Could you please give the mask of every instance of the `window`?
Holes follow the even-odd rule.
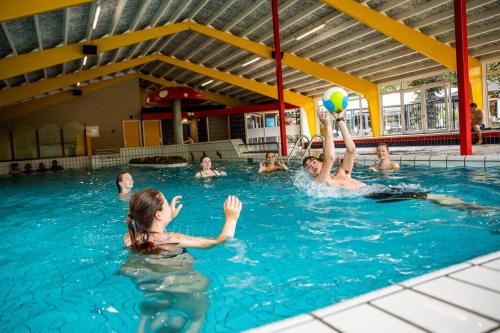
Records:
[[[381,86],[380,91],[382,95],[382,105],[384,125],[383,131],[384,135],[397,134],[406,134],[436,131],[444,131],[453,130],[458,127],[458,108],[456,83],[453,82],[454,73],[448,72],[424,78]]]
[[[400,93],[392,93],[388,94],[382,95],[382,100],[384,120],[384,126],[383,131],[384,135],[388,135],[402,132],[401,106],[401,97]]]
[[[489,127],[497,128],[500,127],[500,62],[494,62],[496,63],[487,64],[486,67],[487,84],[488,98],[488,105],[484,108],[488,107],[488,111],[485,115],[488,120]]]

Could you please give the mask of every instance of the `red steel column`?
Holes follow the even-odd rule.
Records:
[[[284,110],[285,106],[284,103],[283,88],[282,67],[281,58],[280,35],[279,25],[278,6],[278,0],[272,0],[272,13],[273,21],[274,43],[276,66],[277,85],[278,93],[279,112],[280,120],[280,126],[281,146],[282,156],[287,156],[287,144],[286,131],[285,114]]]
[[[467,32],[466,0],[454,0],[455,37],[456,41],[456,51],[457,73],[458,89],[459,111],[459,125],[460,151],[461,155],[472,155],[471,115],[470,112],[470,97],[469,76],[468,55]]]

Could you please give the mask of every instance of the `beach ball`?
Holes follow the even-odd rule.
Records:
[[[323,98],[323,104],[325,108],[334,113],[342,112],[346,108],[348,104],[348,95],[346,91],[342,88],[338,87],[334,87],[329,89],[324,93]]]

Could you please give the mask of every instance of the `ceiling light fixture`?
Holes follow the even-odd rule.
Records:
[[[243,67],[245,67],[259,60],[261,58],[256,57],[258,58],[255,58],[241,65]]]
[[[78,83],[77,81],[76,86],[79,87],[81,83],[79,81]]]
[[[307,36],[325,27],[325,24],[322,24],[320,25],[315,28],[314,28],[311,30],[297,37],[296,36],[296,40],[298,40],[302,39]]]
[[[85,56],[83,60],[83,66],[85,66],[87,62],[87,58],[89,57]]]
[[[94,16],[93,24],[92,25],[92,29],[95,30],[97,25],[98,20],[101,8],[101,6],[97,6]]]
[[[200,85],[203,86],[207,85],[213,82],[213,80],[208,80],[210,81],[207,81]]]

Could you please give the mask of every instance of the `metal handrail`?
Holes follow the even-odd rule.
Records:
[[[289,154],[287,161],[287,163],[289,163],[294,151],[299,143],[302,139],[306,139],[309,146],[310,140],[306,135],[300,135],[296,141],[294,145]]]
[[[311,148],[315,138],[320,138],[323,143],[324,143],[324,137],[318,134],[317,134],[312,137],[311,138],[309,143],[302,157],[302,161],[308,153],[309,151],[310,153]]]

